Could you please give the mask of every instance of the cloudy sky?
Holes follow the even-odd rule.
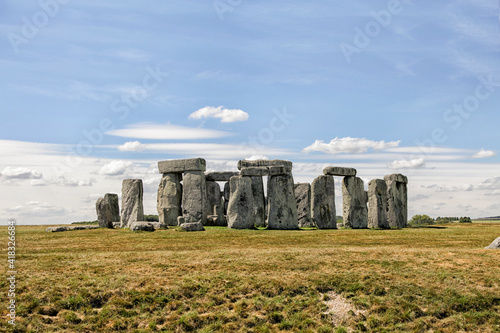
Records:
[[[156,164],[158,160],[195,157],[206,157],[209,170],[235,170],[237,160],[245,158],[289,159],[294,162],[294,180],[309,183],[328,165],[355,167],[365,182],[394,172],[409,176],[409,213],[436,216],[466,216],[479,217],[500,215],[500,125],[499,6],[495,0],[377,0],[295,1],[231,0],[199,1],[171,0],[131,1],[63,0],[21,1],[0,1],[0,108],[0,223],[14,217],[21,224],[67,223],[95,219],[95,200],[108,192],[120,193],[124,178],[143,178],[145,185],[145,212],[156,213],[156,190],[160,178]],[[337,211],[341,212],[341,179],[337,179]]]

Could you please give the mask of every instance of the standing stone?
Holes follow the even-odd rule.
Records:
[[[111,208],[112,220],[112,222],[120,222],[120,218],[119,201],[118,194],[110,193],[108,193],[104,195],[104,200],[108,202]]]
[[[128,227],[133,222],[140,221],[144,221],[143,204],[143,184],[141,179],[125,179],[122,183],[122,199],[121,222],[121,227]]]
[[[342,185],[343,197],[343,217],[344,227],[355,229],[368,228],[367,195],[364,189],[364,184],[361,178],[357,177],[353,177],[344,177]]]
[[[269,229],[287,230],[292,229],[299,229],[298,220],[298,214],[294,191],[294,183],[292,173],[288,173],[284,175],[269,176],[268,181],[268,208],[267,206],[268,214],[268,225]]]
[[[157,207],[159,218],[159,222],[168,226],[177,226],[177,217],[182,215],[181,205],[182,203],[182,186],[181,182],[182,178],[182,174],[176,173],[163,174],[159,187],[158,186],[157,199]]]
[[[221,226],[225,226],[225,219],[223,209],[225,208],[221,204],[222,199],[220,187],[218,183],[214,181],[206,181],[206,187],[207,199],[206,203],[207,205],[207,211],[209,215],[214,215],[217,217],[214,219],[208,219],[206,225]]]
[[[266,219],[265,198],[263,181],[262,177],[256,176],[252,176],[254,177],[250,177],[252,181],[253,210],[254,212],[254,223],[256,227],[265,227],[266,223]]]
[[[112,210],[109,201],[103,198],[99,198],[96,203],[96,210],[98,223],[100,228],[113,228],[113,220],[112,222],[113,217]]]
[[[206,200],[206,186],[205,175],[203,171],[187,171],[184,175],[183,183],[182,206],[183,215],[186,223],[198,222],[205,223],[207,219]]]
[[[298,213],[298,222],[300,228],[308,227],[316,227],[311,217],[311,185],[308,183],[298,183],[294,185],[294,190]]]
[[[228,207],[230,196],[230,183],[228,182],[227,181],[224,185],[224,189],[223,193],[224,199],[224,214],[227,215],[228,213]]]
[[[406,228],[407,226],[408,215],[407,194],[407,188],[408,178],[400,174],[393,174],[391,175],[386,175],[384,179],[387,185],[387,217],[390,227],[399,228]]]
[[[368,228],[389,228],[389,224],[387,218],[387,186],[385,181],[381,179],[374,179],[369,182],[368,187],[368,199],[369,203],[368,214]]]
[[[311,189],[311,209],[312,218],[318,229],[337,229],[335,199],[335,188],[334,177],[330,175],[320,175],[312,182]]]
[[[230,178],[230,198],[228,208],[228,228],[237,229],[254,229],[253,191],[252,190],[252,181],[251,177],[235,176]]]

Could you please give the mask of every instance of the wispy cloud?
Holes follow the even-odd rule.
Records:
[[[495,151],[482,149],[476,153],[471,157],[475,159],[487,158],[495,156],[497,154],[494,152]]]
[[[123,175],[129,168],[133,166],[133,162],[119,160],[115,160],[105,165],[99,170],[99,174],[101,175],[114,176]]]
[[[338,138],[332,139],[328,144],[321,140],[317,140],[311,145],[303,149],[303,152],[307,153],[314,152],[322,152],[330,154],[351,153],[364,153],[370,150],[382,150],[399,146],[400,141],[393,141],[389,142],[368,140],[364,138],[356,138],[346,137],[344,138]]]
[[[221,119],[221,123],[228,123],[241,121],[245,121],[249,119],[249,114],[239,109],[226,109],[222,106],[216,107],[211,106],[207,106],[194,112],[189,115],[189,119],[217,118]]]
[[[412,169],[421,168],[425,166],[425,160],[422,158],[416,158],[418,159],[407,160],[409,159],[397,160],[396,160],[390,163],[388,167],[392,169]]]
[[[131,125],[126,128],[113,130],[106,133],[106,134],[116,136],[129,138],[142,139],[172,140],[210,139],[220,138],[232,135],[232,133],[214,130],[199,128],[193,128],[168,124],[142,123]]]

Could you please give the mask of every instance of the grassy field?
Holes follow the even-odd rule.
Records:
[[[150,233],[133,233],[127,230],[93,230],[52,233],[43,232],[47,226],[17,226],[17,332],[148,332],[155,331],[178,332],[343,332],[359,331],[380,332],[459,332],[463,331],[500,332],[500,251],[482,249],[500,235],[500,223],[474,223],[470,224],[452,224],[435,227],[395,230],[303,230],[299,231],[233,230],[222,228],[207,228],[207,232],[189,233],[167,230]],[[0,283],[1,303],[6,304],[8,284],[3,278]],[[0,256],[5,268],[7,228],[2,227],[4,249]],[[0,312],[2,316],[1,330],[7,332],[6,306],[2,306]],[[353,307],[342,313],[336,312],[336,307],[349,304]]]

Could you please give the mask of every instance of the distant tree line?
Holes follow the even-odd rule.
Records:
[[[456,222],[461,223],[472,223],[471,217],[438,217],[434,219],[427,215],[414,215],[408,223],[409,226],[420,226],[438,224],[444,224]]]

